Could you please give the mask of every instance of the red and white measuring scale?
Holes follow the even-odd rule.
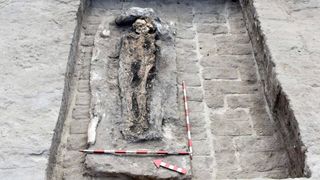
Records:
[[[185,151],[170,151],[160,150],[156,151],[148,150],[90,150],[86,149],[88,150],[80,150],[80,152],[82,152],[92,154],[107,154],[124,155],[189,155],[189,152]]]
[[[182,174],[187,174],[187,170],[185,168],[181,168],[175,165],[172,165],[168,163],[164,162],[163,161],[162,159],[158,159],[153,161],[157,168],[162,167],[163,167],[170,170],[175,171]]]
[[[187,135],[187,139],[188,143],[187,141],[188,149],[190,154],[190,158],[192,159],[192,155],[193,151],[192,146],[191,129],[191,127],[189,117],[189,112],[190,112],[189,110],[187,97],[186,86],[184,81],[182,81],[183,96],[185,112],[186,127]]]

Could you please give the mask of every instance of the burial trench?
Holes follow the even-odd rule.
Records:
[[[292,155],[288,157],[288,148],[281,135],[282,130],[278,124],[280,120],[271,114],[264,98],[261,82],[239,3],[225,0],[209,1],[107,1],[93,0],[84,17],[76,69],[77,73],[77,82],[74,102],[71,106],[71,116],[66,120],[65,131],[57,157],[60,161],[56,166],[55,177],[84,179],[99,178],[130,179],[185,179],[268,178],[303,177],[302,166],[293,166]],[[78,152],[79,149],[118,149],[187,150],[182,95],[180,84],[182,80],[186,81],[189,94],[190,113],[195,155],[191,161],[188,156],[175,156],[161,157],[169,162],[188,169],[188,175],[183,175],[163,169],[157,169],[152,163],[157,157],[148,156],[144,157],[83,154]]]

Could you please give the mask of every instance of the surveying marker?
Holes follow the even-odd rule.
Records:
[[[187,134],[188,144],[187,142],[190,155],[191,160],[192,158],[192,153],[193,151],[192,146],[191,131],[191,127],[189,117],[189,110],[188,106],[187,95],[185,81],[182,81],[183,95],[185,111],[186,126]]]
[[[168,163],[163,162],[163,160],[161,159],[156,159],[158,160],[154,160],[153,162],[157,168],[160,168],[160,166],[173,171],[183,174],[186,174],[187,172],[187,170],[183,168],[178,167],[175,165],[171,165]]]
[[[91,154],[107,154],[124,155],[189,155],[190,153],[186,151],[175,151],[177,152],[161,150],[157,151],[145,150],[90,150],[86,149],[88,150],[80,150],[80,152]]]

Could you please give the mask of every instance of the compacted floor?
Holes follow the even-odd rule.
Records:
[[[79,53],[76,66],[74,99],[65,123],[62,140],[59,150],[58,159],[54,178],[61,179],[97,179],[87,176],[88,171],[85,166],[85,155],[77,151],[86,147],[87,129],[89,119],[90,90],[89,86],[90,64],[94,42],[94,36],[103,16],[111,13],[120,14],[121,10],[133,7],[149,7],[154,9],[162,19],[172,25],[176,35],[175,45],[177,57],[178,83],[185,79],[187,86],[187,90],[189,95],[190,117],[194,149],[194,156],[192,160],[192,169],[193,179],[255,178],[259,177],[274,178],[286,178],[289,174],[287,154],[266,106],[254,58],[250,41],[248,37],[239,3],[230,0],[198,1],[167,0],[159,1],[116,1],[94,0],[88,10],[83,22]],[[129,177],[114,177],[111,179],[132,179]]]

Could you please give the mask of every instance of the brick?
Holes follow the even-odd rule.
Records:
[[[246,44],[250,43],[250,41],[249,36],[245,35],[239,35],[229,34],[231,35],[218,36],[214,36],[214,39],[217,44],[224,43],[229,43],[242,44]]]
[[[214,46],[216,42],[215,41],[215,36],[213,34],[203,33],[198,33],[198,42],[201,48],[202,47],[207,48],[214,47],[216,46]],[[208,46],[205,46],[206,45]]]
[[[79,80],[78,83],[78,88],[77,88],[79,92],[89,92],[89,80]]]
[[[239,170],[235,170],[231,171],[227,170],[218,170],[216,174],[216,179],[238,179],[239,175],[242,172]]]
[[[250,110],[251,118],[253,123],[253,127],[257,134],[257,135],[264,136],[269,136],[274,134],[275,133],[274,126],[269,117],[264,107],[260,108],[251,108]]]
[[[188,28],[190,29],[179,29],[177,32],[176,37],[180,39],[194,39],[195,37],[196,32],[193,30],[191,29],[193,28]]]
[[[216,153],[227,152],[235,152],[235,148],[233,144],[233,136],[215,136],[213,142],[214,150]]]
[[[265,106],[265,101],[262,93],[258,92],[259,93],[251,94],[231,95],[228,95],[227,97],[227,101],[228,107],[233,109],[240,108],[247,108],[260,107]]]
[[[251,171],[240,171],[242,170],[227,171],[221,170],[217,171],[216,175],[216,179],[265,179],[269,178],[274,179],[284,179],[288,177],[288,170],[286,169],[278,169],[280,170],[275,170],[263,172]],[[256,178],[259,177],[261,178]]]
[[[175,42],[175,46],[177,49],[181,48],[179,49],[195,50],[196,48],[196,42],[194,40],[184,39],[176,39]]]
[[[90,115],[89,114],[89,106],[77,106],[73,108],[72,114],[72,118],[75,120],[88,120]]]
[[[187,61],[177,61],[177,69],[179,72],[190,73],[199,73],[199,68],[197,66],[197,62]]]
[[[101,17],[97,16],[91,16],[93,15],[89,16],[85,19],[85,22],[86,24],[97,25],[101,23]]]
[[[229,20],[230,32],[232,34],[239,34],[239,36],[249,36],[245,33],[247,33],[245,25],[245,22],[243,21],[237,21],[231,20],[230,22]]]
[[[218,93],[227,94],[245,94],[254,93],[258,91],[258,85],[254,84],[249,84],[245,82],[237,81],[204,81],[204,87],[205,91],[210,91],[216,94]]]
[[[193,101],[202,102],[203,100],[203,92],[201,87],[189,87],[191,88],[187,88],[187,91],[188,101]]]
[[[217,54],[217,49],[214,44],[212,46],[211,44],[211,48],[209,45],[209,48],[207,48],[202,45],[200,45],[200,47],[199,51],[203,58],[204,57],[208,57],[213,56]]]
[[[221,67],[236,68],[240,68],[243,66],[247,66],[245,65],[250,64],[255,61],[254,60],[252,55],[243,55],[239,56],[231,55],[214,55],[210,56],[203,56],[200,61],[200,64],[205,67]]]
[[[89,105],[90,101],[90,95],[87,93],[78,93],[76,97],[76,99],[75,104],[78,105]]]
[[[195,63],[199,61],[199,59],[196,52],[193,49],[192,51],[190,50],[176,49],[177,59],[177,64],[188,63]]]
[[[201,86],[201,83],[199,74],[185,73],[178,73],[178,83],[181,84],[183,80],[184,81],[186,82],[186,86],[188,87],[192,86],[190,87],[197,87]]]
[[[77,151],[81,149],[85,149],[87,146],[87,134],[70,134],[70,135],[67,140],[67,149],[70,150],[75,150]]]
[[[208,171],[209,170],[200,170],[192,169],[193,178],[191,179],[196,180],[202,180],[207,179],[205,180],[214,179],[213,173]]]
[[[198,171],[202,171],[202,170],[210,172],[214,171],[213,170],[213,157],[209,156],[197,156],[193,157],[193,158],[191,162],[192,162],[192,168]]]
[[[235,139],[235,143],[237,150],[237,151],[244,152],[242,151],[249,152],[254,152],[273,151],[278,151],[282,148],[283,148],[281,140],[273,136],[262,136],[258,137],[248,136],[242,136],[240,137],[236,137]]]
[[[284,169],[289,166],[286,152],[284,151],[280,151],[282,152],[276,151],[278,152],[258,152],[240,153],[240,164],[241,168],[245,171],[260,171],[258,172],[264,171],[268,171],[280,169]]]
[[[191,7],[188,8],[190,8],[188,13],[186,10],[186,9],[181,10],[183,9],[181,9],[180,15],[178,17],[178,22],[183,22],[183,24],[192,24],[193,20],[193,16]]]
[[[84,62],[90,63],[92,55],[92,53],[90,52],[81,52],[80,55],[80,64],[86,63]]]
[[[189,101],[188,104],[189,105],[189,109],[190,113],[197,112],[203,112],[204,108],[204,103],[196,101]]]
[[[256,83],[257,81],[257,75],[255,69],[257,68],[254,66],[245,66],[247,67],[243,67],[239,68],[240,74],[240,78],[242,81],[246,81],[250,83]]]
[[[227,9],[229,17],[230,16],[242,16],[241,6],[240,8],[239,3],[234,3],[237,4],[233,6],[229,6]]]
[[[199,1],[202,3],[196,3],[193,5],[196,14],[211,13],[223,13],[225,5],[225,1],[221,0],[216,0],[214,1]],[[205,3],[207,4],[204,4]]]
[[[221,44],[217,44],[217,54],[222,55],[247,55],[252,54],[252,49],[251,44],[244,44],[226,43],[219,43]]]
[[[203,24],[220,23],[226,23],[226,19],[224,15],[220,13],[202,13],[200,14],[196,14],[194,18],[194,20],[196,23]]]
[[[80,48],[80,52],[83,53],[92,53],[92,49],[94,48],[91,47],[83,46]]]
[[[65,168],[69,168],[73,166],[79,166],[80,163],[81,165],[84,161],[85,160],[84,155],[82,152],[76,151],[66,151],[66,152],[63,157],[63,167]]]
[[[211,155],[210,142],[209,140],[203,140],[197,141],[199,140],[195,140],[193,141],[193,145],[194,155],[197,156],[209,156]]]
[[[192,129],[191,130],[192,140],[196,141],[199,140],[205,140],[207,139],[207,135],[206,128],[204,127],[199,126],[199,127],[194,126],[190,128]]]
[[[206,103],[209,108],[220,108],[224,107],[224,95],[221,93],[215,91],[213,92],[208,89],[208,90],[205,91],[205,93],[204,98]]]
[[[97,30],[97,26],[95,25],[86,25],[86,27],[83,27],[83,30],[85,35],[94,36],[96,34]]]
[[[210,117],[212,121],[249,121],[250,119],[249,120],[250,115],[248,113],[241,109],[231,110],[233,109],[229,109],[224,113],[222,114],[212,113]]]
[[[198,24],[197,28],[197,32],[202,33],[219,34],[224,34],[228,33],[228,29],[226,25],[222,24]]]
[[[88,67],[81,67],[79,71],[79,79],[82,80],[89,80],[90,74],[90,68]]]
[[[204,68],[203,71],[203,77],[205,80],[218,79],[224,79],[233,80],[238,79],[238,73],[237,69],[232,68],[228,69],[220,67],[212,67],[208,68]]]
[[[83,175],[83,170],[79,170],[79,171],[75,173],[75,172],[70,173],[68,172],[64,172],[63,179],[64,180],[76,180],[74,179],[79,180],[86,180],[88,179],[87,176],[83,176],[82,173]]]
[[[205,121],[204,113],[200,112],[191,112],[189,115],[189,117],[191,125],[191,129],[196,128],[204,128],[206,124],[206,119]],[[184,116],[183,117],[184,119]]]
[[[252,107],[253,103],[253,102],[252,98],[253,99],[252,95],[248,94],[244,94],[240,95],[231,95],[226,97],[227,101],[227,104],[229,108],[234,108],[232,109],[239,108],[247,108]]]
[[[70,127],[70,134],[86,134],[87,132],[89,122],[87,121],[72,121]]]
[[[85,36],[81,41],[81,45],[84,46],[93,46],[94,41],[94,37],[92,36]]]
[[[215,157],[217,166],[217,170],[232,171],[237,170],[239,167],[239,165],[236,158],[235,153],[229,152],[224,152],[220,153],[215,153]]]
[[[216,121],[212,120],[211,123],[211,130],[214,135],[229,136],[236,136],[243,135],[241,136],[247,135],[251,135],[252,133],[252,127],[249,121]]]

